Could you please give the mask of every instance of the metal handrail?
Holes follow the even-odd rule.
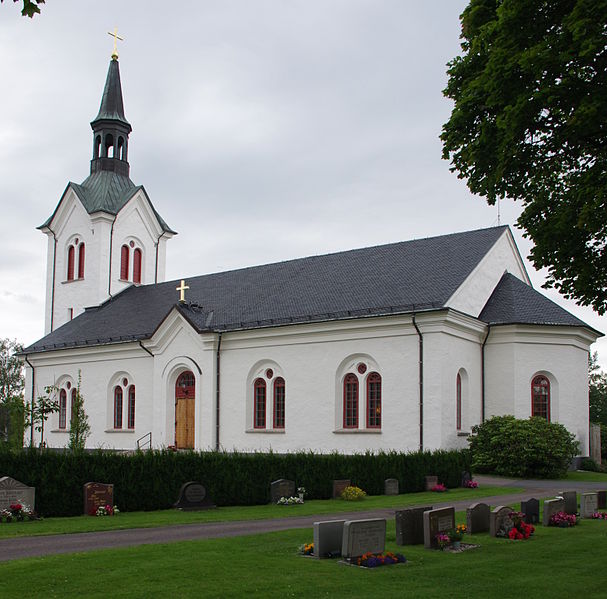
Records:
[[[152,432],[150,431],[137,440],[137,448],[138,450],[145,449],[152,449]],[[146,439],[147,437],[147,441],[143,441]]]

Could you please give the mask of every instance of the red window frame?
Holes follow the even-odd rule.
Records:
[[[70,245],[68,249],[67,264],[67,280],[70,281],[74,279],[74,270],[75,250],[74,246]]]
[[[129,279],[129,248],[127,245],[123,245],[121,249],[121,258],[120,275],[120,279],[126,281]]]
[[[531,415],[544,418],[548,421],[550,421],[551,415],[551,392],[549,379],[543,375],[537,375],[532,379],[531,386]]]
[[[136,248],[133,253],[133,283],[141,283],[141,278],[142,256],[142,252],[140,248]]]
[[[81,243],[78,248],[78,279],[84,279],[85,255],[85,244]]]
[[[65,389],[61,389],[59,395],[59,429],[66,429],[67,402],[67,393]]]
[[[183,399],[194,398],[195,394],[195,378],[192,371],[183,371],[178,377],[175,386],[175,399]]]
[[[123,397],[123,392],[121,386],[116,386],[114,390],[114,429],[122,429],[122,419]]]
[[[376,372],[371,372],[367,378],[367,428],[372,428],[377,429],[381,428],[382,377]]]
[[[254,404],[253,408],[254,414],[253,413],[254,429],[262,429],[266,428],[266,389],[267,389],[265,380],[259,378],[254,381]]]
[[[459,372],[456,378],[456,429],[459,431],[462,427],[462,385],[461,376]]]
[[[345,376],[343,386],[343,429],[354,429],[358,428],[358,388],[359,384],[358,379],[353,373],[350,373]]]
[[[276,429],[285,429],[285,407],[286,393],[285,382],[282,377],[277,377],[274,382],[274,398],[273,405],[274,403],[273,418],[273,427]]]
[[[127,419],[127,423],[128,429],[135,429],[135,385],[131,385],[128,390],[128,400]]]

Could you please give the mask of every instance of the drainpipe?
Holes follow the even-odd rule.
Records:
[[[113,238],[113,234],[116,217],[113,218],[110,235],[109,252],[109,263],[108,286],[108,294],[109,298],[112,298],[111,289],[112,264],[112,258]]]
[[[159,243],[160,239],[165,235],[165,231],[163,231],[160,235],[156,241],[155,246],[155,270],[154,283],[158,283],[158,261]]]
[[[216,352],[216,437],[215,450],[219,452],[220,446],[220,353],[222,337],[222,333],[220,331],[218,334],[218,340]]]
[[[57,242],[57,238],[54,232],[49,226],[49,230],[52,234],[54,239],[53,262],[52,282],[51,301],[50,329],[50,333],[53,331],[54,317],[54,305],[55,293],[56,271],[56,264]]]
[[[483,341],[481,348],[481,424],[485,422],[485,346],[491,329],[491,325],[489,323],[487,326],[487,332]]]
[[[419,450],[421,453],[424,449],[423,428],[423,402],[424,398],[423,375],[423,336],[416,322],[415,312],[412,317],[412,323],[419,337]]]
[[[138,340],[140,347],[145,351],[152,357],[154,357],[154,354],[142,344],[141,340]]]
[[[34,406],[35,384],[35,372],[34,367],[29,361],[27,355],[25,355],[24,360],[30,367],[32,371],[31,399],[30,418],[30,447],[34,447],[34,424],[33,420],[34,412]]]

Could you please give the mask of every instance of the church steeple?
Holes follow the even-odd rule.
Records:
[[[113,54],[110,63],[104,90],[98,115],[91,123],[94,134],[93,157],[91,164],[91,174],[101,171],[109,171],[129,178],[128,147],[128,137],[132,129],[124,114],[124,110],[118,61],[117,54]]]

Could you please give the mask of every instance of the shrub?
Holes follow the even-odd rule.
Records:
[[[579,445],[574,436],[561,424],[548,422],[544,418],[534,417],[526,420],[516,419],[511,415],[494,417],[472,428],[472,434],[469,438],[473,469],[480,472],[528,478],[556,478],[564,476],[574,456],[578,453]]]
[[[363,500],[366,496],[366,492],[358,487],[356,486],[347,486],[341,494],[341,498],[347,501],[359,501]]]
[[[580,469],[586,471],[601,472],[601,467],[591,458],[583,458],[580,463]]]

